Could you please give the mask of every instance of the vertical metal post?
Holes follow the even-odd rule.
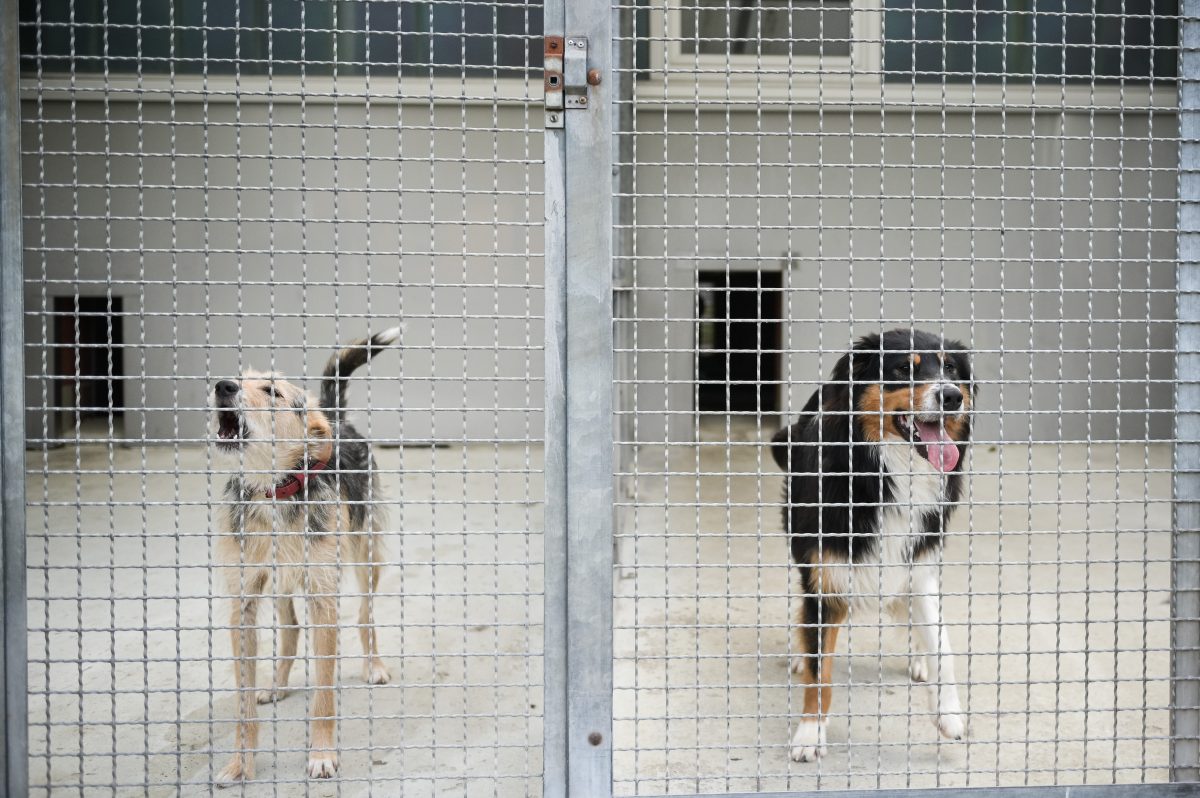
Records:
[[[567,438],[566,387],[567,373],[565,145],[565,128],[546,126],[544,137],[545,256],[544,261],[545,440],[544,445],[544,622],[543,795],[547,798],[567,798],[568,739],[567,660]],[[562,40],[565,10],[563,0],[550,0],[544,4],[544,35]]]
[[[1174,541],[1173,550],[1171,778],[1175,781],[1200,780],[1200,0],[1184,0],[1181,7],[1180,116],[1176,367],[1176,426],[1174,460]]]
[[[612,63],[611,9],[605,1],[583,0],[562,4],[556,0],[545,5],[545,35],[564,37],[563,77],[567,92],[562,129],[547,128],[545,149],[546,167],[546,672],[545,795],[578,798],[603,798],[612,792],[612,688],[613,392],[612,201]]]
[[[613,415],[613,341],[611,147],[612,126],[610,9],[607,2],[568,2],[566,24],[568,49],[586,36],[589,61],[586,71],[597,70],[602,81],[591,89],[589,110],[566,112],[567,321],[567,422],[568,782],[571,798],[603,798],[612,794],[612,733]]]
[[[0,665],[0,680],[4,688],[0,706],[4,719],[4,743],[0,748],[0,768],[4,775],[5,795],[27,795],[28,748],[27,725],[27,654],[26,643],[24,431],[23,286],[20,149],[19,41],[17,2],[5,2],[0,13],[0,536],[0,573],[3,608],[0,618],[4,655]]]

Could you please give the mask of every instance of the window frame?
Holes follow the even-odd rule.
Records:
[[[325,105],[359,102],[377,106],[398,105],[452,105],[477,106],[541,104],[543,96],[543,82],[539,70],[536,78],[515,76],[394,76],[290,76],[186,75],[122,73],[74,75],[57,72],[45,72],[40,75],[23,75],[20,79],[21,100],[52,102],[82,100],[135,103],[210,103]]]
[[[1178,106],[1178,85],[1150,82],[1058,83],[1019,82],[957,83],[886,81],[882,72],[884,7],[882,0],[851,0],[851,53],[847,56],[718,55],[683,52],[682,8],[653,4],[638,6],[648,16],[648,31],[639,26],[635,45],[648,44],[648,64],[634,68],[642,78],[634,81],[634,98],[639,105],[691,101],[751,104],[762,100],[770,111],[790,103],[798,109],[835,106],[912,106],[914,110],[1013,111],[1029,108],[1087,111],[1091,110],[1174,112]],[[113,101],[328,103],[358,100],[379,104],[529,105],[542,102],[543,86],[538,69],[522,75],[306,75],[261,75],[114,72],[76,73],[50,71],[21,74],[21,99],[104,99]]]
[[[878,45],[882,32],[882,0],[849,0],[851,41],[849,55],[811,55],[797,56],[746,54],[725,55],[683,52],[683,9],[677,4],[667,8],[650,6],[650,71],[653,81],[671,82],[663,76],[667,67],[696,72],[695,81],[688,79],[687,84],[697,83],[706,95],[725,96],[726,80],[730,85],[730,94],[754,96],[754,90],[759,84],[780,83],[790,76],[798,88],[817,90],[833,81],[849,85],[853,68],[855,81],[867,74],[880,72],[882,47]],[[821,80],[821,69],[835,69],[840,73]],[[762,65],[772,70],[773,74],[757,75],[754,71]]]
[[[637,42],[649,41],[648,75],[634,83],[637,102],[727,101],[739,104],[769,103],[773,106],[792,102],[797,108],[839,106],[907,106],[915,110],[1009,111],[1031,108],[1071,111],[1175,112],[1178,106],[1178,83],[1118,81],[1061,83],[1040,83],[1035,81],[963,82],[885,81],[883,67],[884,0],[851,0],[851,51],[849,56],[717,55],[683,52],[682,11],[677,5],[649,5],[649,32],[637,31]]]

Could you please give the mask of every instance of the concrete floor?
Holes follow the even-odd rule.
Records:
[[[208,568],[214,560],[211,519],[218,480],[204,448],[125,450],[91,445],[30,454],[28,529],[32,781],[56,795],[207,795],[233,744],[234,705],[225,589]],[[278,704],[265,706],[255,785],[221,794],[274,795],[524,796],[540,792],[541,754],[542,614],[541,451],[528,446],[479,446],[430,449],[381,449],[376,452],[393,505],[387,547],[389,558],[376,611],[381,650],[394,681],[370,688],[361,682],[356,631],[342,633],[339,702],[340,778],[326,782],[304,782],[307,692],[298,689]],[[355,624],[357,601],[342,600],[341,621]],[[294,689],[309,683],[300,661],[289,680]],[[277,652],[273,638],[261,636],[260,655]],[[269,677],[266,662],[259,665],[259,685]]]
[[[787,756],[802,693],[788,673],[789,625],[797,601],[777,504],[783,482],[752,427],[725,429],[723,422],[701,428],[702,445],[638,451],[636,491],[624,515],[626,573],[616,606],[616,770],[620,794],[1161,781],[1167,778],[1169,721],[1170,449],[1155,445],[1010,445],[975,450],[966,506],[957,511],[942,570],[944,601],[969,728],[965,742],[938,742],[923,690],[907,677],[907,629],[882,628],[879,613],[857,613],[839,642],[827,756],[816,763],[792,763]]]
[[[615,581],[615,769],[618,794],[1165,780],[1168,747],[1170,451],[1160,446],[1020,446],[974,452],[968,507],[957,512],[943,577],[970,739],[939,744],[925,712],[924,694],[908,682],[902,640],[881,645],[878,617],[858,614],[840,645],[833,710],[828,756],[817,764],[792,764],[786,753],[800,698],[787,673],[790,572],[778,515],[779,477],[749,428],[703,430],[704,445],[638,451],[635,506],[622,507],[626,576]],[[54,794],[202,795],[232,744],[232,679],[223,598],[209,570],[214,480],[205,449],[112,450],[94,444],[29,455],[31,779]],[[353,634],[343,634],[340,702],[341,774],[335,782],[303,782],[305,691],[264,709],[264,748],[249,795],[523,796],[541,792],[541,452],[530,446],[379,450],[385,484],[395,501],[388,544],[391,556],[377,613],[392,685],[362,686]],[[299,664],[290,682],[300,688],[308,678]],[[354,607],[346,600],[341,617],[352,623]]]

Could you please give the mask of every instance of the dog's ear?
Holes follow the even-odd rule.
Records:
[[[786,473],[790,470],[790,452],[793,441],[797,440],[799,435],[798,423],[778,431],[772,436],[770,450],[773,458],[780,469]]]
[[[326,414],[318,410],[313,409],[309,409],[307,413],[307,432],[310,439],[323,441],[331,439],[333,434],[331,425]]]
[[[793,449],[796,443],[802,440],[804,426],[810,423],[818,413],[820,400],[823,392],[829,391],[823,386],[813,393],[800,413],[795,423],[776,432],[771,439],[771,454],[780,469],[786,473],[797,462],[796,453]]]
[[[863,336],[855,340],[852,348],[856,351],[865,351],[878,353],[881,349],[881,337],[879,334],[871,333]]]
[[[878,382],[880,378],[880,364],[882,356],[882,338],[877,334],[868,334],[857,339],[849,352],[841,357],[835,365],[831,377],[832,387],[849,393],[851,383]],[[829,386],[826,386],[826,395],[825,406],[829,405]]]

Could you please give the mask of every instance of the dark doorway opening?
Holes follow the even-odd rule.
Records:
[[[55,385],[54,405],[58,410],[60,436],[74,437],[76,429],[84,437],[106,437],[110,426],[116,432],[122,430],[124,410],[123,331],[123,303],[121,297],[74,296],[54,298],[55,332],[54,341]]]
[[[701,271],[698,275],[699,293],[697,315],[699,322],[697,349],[698,410],[705,412],[726,412],[772,414],[779,411],[779,381],[781,373],[782,311],[782,273],[777,271]]]

